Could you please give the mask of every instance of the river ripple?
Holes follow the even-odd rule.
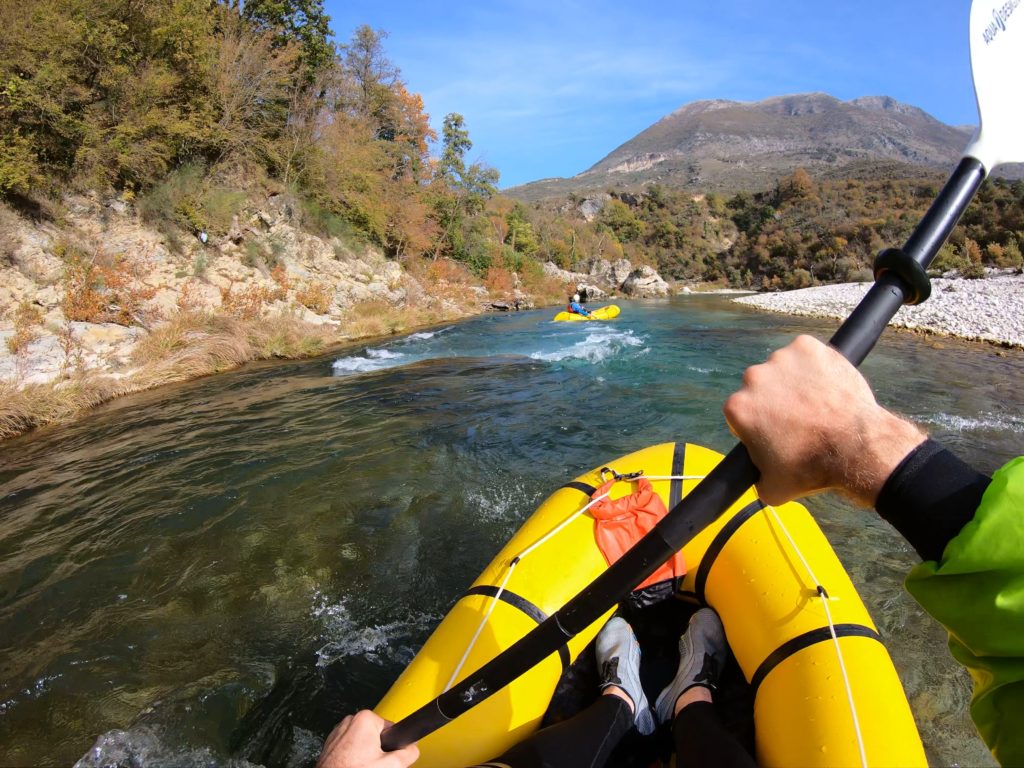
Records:
[[[742,370],[801,331],[827,338],[835,322],[761,314],[716,297],[680,297],[669,302],[623,303],[624,314],[612,324],[552,324],[546,311],[486,317],[310,361],[265,364],[116,401],[70,426],[49,429],[0,445],[0,765],[135,764],[146,766],[227,764],[310,765],[322,738],[340,714],[375,703],[453,601],[538,503],[566,480],[602,462],[653,443],[681,438],[726,451],[733,443],[720,415],[721,402],[738,384]],[[914,559],[908,547],[878,518],[826,495],[810,502],[889,642],[934,764],[991,764],[966,717],[970,683],[948,657],[943,633],[899,587]],[[1019,452],[1024,441],[1024,354],[978,345],[931,341],[904,333],[888,335],[864,367],[883,402],[919,420],[967,459],[989,472]]]

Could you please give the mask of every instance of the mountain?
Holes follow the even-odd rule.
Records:
[[[872,96],[843,101],[822,93],[776,97],[753,103],[722,100],[699,101],[681,107],[611,152],[589,169],[569,179],[548,179],[505,190],[508,195],[528,200],[613,188],[631,189],[653,182],[702,191],[763,190],[800,166],[815,176],[841,176],[848,167],[852,175],[870,174],[875,162],[884,165],[887,175],[911,175],[925,168],[949,171],[959,157],[974,128],[948,126],[918,108],[885,96]]]

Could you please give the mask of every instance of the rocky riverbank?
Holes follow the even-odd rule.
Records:
[[[985,279],[936,278],[932,280],[931,298],[918,306],[903,306],[891,323],[895,326],[928,333],[991,343],[1007,347],[1024,348],[1024,274],[992,271]],[[872,283],[849,283],[815,287],[779,293],[762,294],[740,297],[733,301],[766,310],[794,315],[845,318],[868,290]]]
[[[634,268],[628,260],[588,259],[581,273],[566,272],[549,263],[529,282],[509,272],[478,278],[461,263],[442,258],[389,258],[372,247],[308,231],[289,197],[280,193],[242,211],[224,234],[165,232],[143,221],[132,205],[120,199],[102,200],[94,196],[68,196],[49,215],[32,218],[0,204],[0,439],[72,417],[81,410],[122,394],[225,370],[254,359],[305,357],[354,340],[400,333],[485,312],[525,309],[564,302],[567,290],[590,288],[591,298],[667,295],[669,287],[651,267]]]

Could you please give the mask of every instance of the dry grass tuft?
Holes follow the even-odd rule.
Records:
[[[353,338],[359,338],[397,334],[409,327],[409,319],[406,312],[402,308],[396,307],[382,300],[370,300],[357,303],[352,306],[343,326],[345,331]]]
[[[100,252],[91,252],[65,243],[57,250],[66,262],[64,278],[63,314],[68,320],[101,323],[111,322],[127,326],[136,324],[145,325],[141,320],[143,303],[155,295],[156,289],[144,284],[146,264],[120,255],[110,257]]]
[[[118,389],[116,380],[109,377],[71,380],[59,383],[33,384],[18,388],[13,382],[0,381],[0,439],[10,438],[47,424],[69,420],[82,410],[98,405],[121,393]]]
[[[18,387],[12,382],[0,382],[0,439],[6,439],[48,424],[68,421],[84,410],[94,407],[115,397],[227,370],[257,359],[306,357],[322,353],[327,346],[340,340],[336,330],[310,325],[289,314],[264,319],[246,320],[196,312],[182,312],[138,342],[133,352],[133,362],[138,368],[129,376],[120,378],[94,373],[81,373],[62,381]]]
[[[497,267],[493,266],[489,268],[484,280],[484,284],[491,296],[504,297],[512,294],[514,287],[514,281],[511,271],[503,267]]]
[[[26,299],[20,303],[14,313],[13,321],[15,333],[7,339],[6,344],[10,352],[15,355],[26,348],[40,336],[40,326],[43,319],[41,310]]]
[[[339,338],[334,330],[308,324],[289,314],[251,320],[200,313],[179,313],[170,322],[159,328],[138,343],[133,352],[133,361],[139,368],[132,378],[147,382],[148,387],[194,378],[229,369],[253,360],[275,358],[300,358],[317,354]]]
[[[327,284],[317,281],[311,281],[303,284],[296,292],[295,297],[298,302],[312,311],[322,315],[327,314],[333,300],[333,293]]]

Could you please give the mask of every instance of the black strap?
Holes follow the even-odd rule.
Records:
[[[771,671],[787,658],[804,649],[818,643],[831,640],[832,635],[828,626],[824,626],[804,633],[787,641],[774,650],[761,664],[752,677],[750,683],[755,695],[759,686]],[[881,637],[876,631],[864,625],[856,624],[838,624],[834,626],[836,637],[866,637],[881,643]]]
[[[758,499],[748,505],[730,519],[719,531],[708,547],[702,558],[695,577],[694,590],[696,597],[701,604],[706,604],[705,593],[706,583],[715,560],[724,548],[733,534],[750,518],[766,506]]]
[[[590,497],[596,492],[597,488],[588,484],[578,481],[572,481],[562,486],[561,488],[573,489],[581,492]]]
[[[525,598],[506,589],[500,591],[499,599],[522,612],[539,624],[546,620],[549,616],[537,606]],[[463,597],[478,595],[493,597],[499,596],[499,587],[492,585],[479,585],[469,589]],[[564,672],[571,664],[571,659],[567,645],[562,645],[557,649]]]
[[[684,471],[685,463],[685,456],[686,444],[677,442],[674,446],[673,455],[670,475],[674,477],[682,476]],[[669,500],[667,506],[668,509],[672,509],[681,501],[683,480],[674,480],[670,481]]]

